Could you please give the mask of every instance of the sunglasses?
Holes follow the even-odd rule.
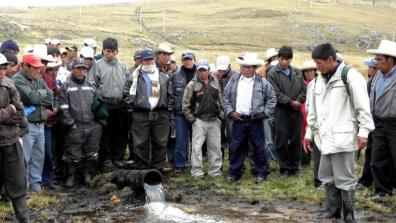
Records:
[[[243,66],[244,69],[254,69],[254,66]]]

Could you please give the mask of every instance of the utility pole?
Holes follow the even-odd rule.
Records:
[[[165,8],[164,1],[162,0],[163,12],[163,30],[164,34],[166,31],[166,27],[165,16],[166,18],[165,12]]]

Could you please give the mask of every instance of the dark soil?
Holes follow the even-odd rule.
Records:
[[[297,201],[283,200],[277,200],[272,203],[265,203],[258,200],[249,200],[239,196],[227,197],[222,196],[216,193],[215,186],[209,186],[193,187],[190,185],[175,185],[164,182],[164,187],[167,203],[190,214],[210,216],[222,222],[321,222],[314,219],[319,214],[323,207],[312,205]],[[93,222],[102,223],[112,222],[116,223],[121,222],[153,222],[153,219],[147,217],[148,213],[144,206],[144,195],[139,192],[134,191],[127,187],[122,189],[111,183],[102,183],[100,187],[90,188],[81,186],[77,189],[61,189],[60,193],[67,194],[60,200],[59,204],[51,206],[43,210],[37,210],[32,212],[32,218],[34,222]],[[396,222],[396,213],[386,214],[374,213],[370,211],[356,210],[356,217],[359,222]],[[160,220],[154,222],[165,222]]]

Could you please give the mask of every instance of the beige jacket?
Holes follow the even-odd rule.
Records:
[[[326,85],[325,81],[322,75],[318,75],[317,79],[312,81],[312,86],[310,86],[309,97],[309,102],[307,121],[308,123],[305,138],[313,140],[316,131],[315,143],[317,143],[323,154],[329,154],[341,152],[349,152],[357,150],[357,136],[367,138],[369,133],[374,129],[374,125],[370,110],[369,99],[367,91],[366,81],[360,73],[354,69],[350,69],[348,73],[347,78],[351,95],[349,97],[346,91],[345,86],[341,78],[341,73],[345,64],[341,63],[336,72]]]

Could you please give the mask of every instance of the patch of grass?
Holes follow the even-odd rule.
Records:
[[[32,210],[38,210],[45,209],[52,205],[55,205],[61,202],[65,199],[67,195],[60,192],[55,192],[43,191],[39,193],[35,193],[31,194],[31,198],[27,201],[29,209]],[[11,202],[0,202],[0,222],[6,221],[7,219],[12,218],[10,217],[15,214],[12,208]],[[39,222],[48,222],[48,216],[44,215],[40,215],[38,218]]]
[[[281,179],[279,173],[277,164],[272,162],[270,166],[271,172],[267,180],[260,185],[256,185],[254,181],[256,179],[250,173],[248,161],[245,162],[246,168],[245,173],[240,180],[234,183],[227,182],[226,175],[228,172],[229,162],[224,162],[224,177],[213,178],[207,177],[200,180],[195,179],[190,175],[189,170],[179,175],[171,175],[169,184],[180,184],[187,185],[192,188],[198,188],[208,186],[215,190],[214,191],[220,195],[228,197],[233,197],[238,196],[252,201],[256,200],[270,203],[280,199],[301,201],[309,204],[320,205],[325,202],[324,192],[324,188],[315,188],[313,182],[313,166],[304,168],[298,176],[290,177],[286,179]],[[396,195],[389,197],[383,198],[381,203],[376,203],[370,200],[370,197],[374,195],[374,191],[371,189],[357,190],[356,199],[357,208],[363,208],[382,213],[390,213],[396,210]],[[356,176],[360,178],[364,155],[363,153],[356,165]]]

